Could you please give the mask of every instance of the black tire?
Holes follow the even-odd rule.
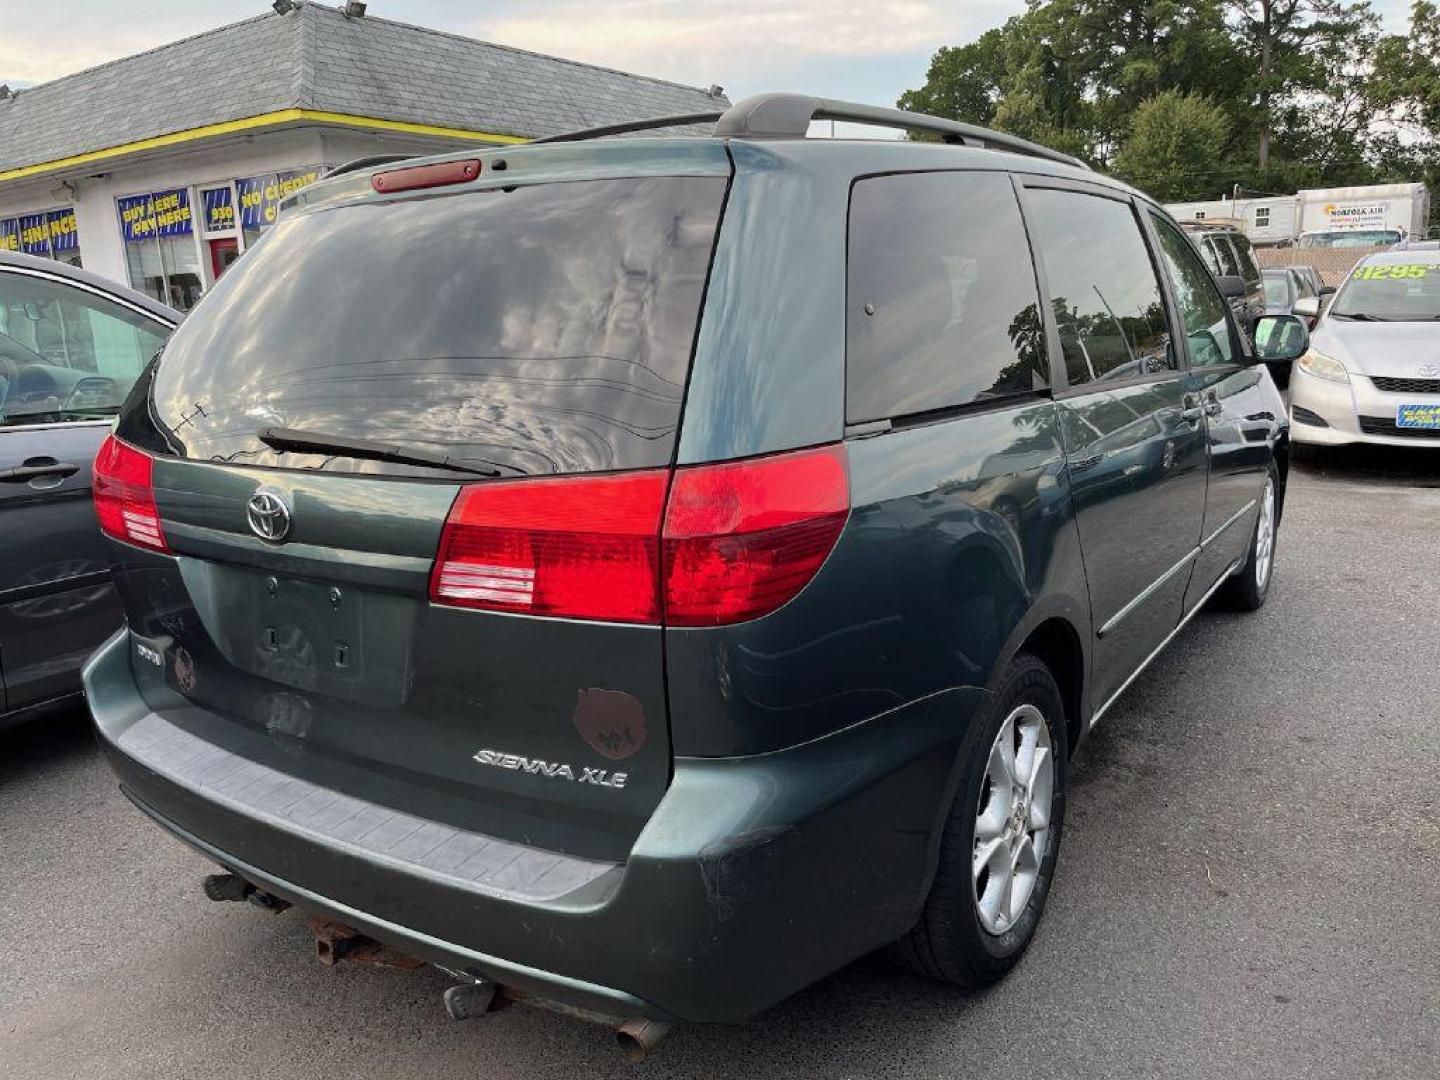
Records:
[[[1261,581],[1256,568],[1259,560],[1262,521],[1264,516],[1263,494],[1243,566],[1217,592],[1216,599],[1227,609],[1249,612],[1256,611],[1265,604],[1274,576],[1274,557],[1277,544],[1280,513],[1278,471],[1272,462],[1268,474],[1269,491],[1273,493],[1274,501],[1270,521],[1271,531],[1269,565]]]
[[[1061,693],[1048,667],[1034,655],[1021,654],[1009,665],[988,709],[976,720],[962,750],[959,780],[943,833],[936,872],[926,904],[915,927],[889,950],[891,957],[912,970],[967,990],[980,990],[1004,977],[1024,953],[1038,925],[1053,878],[1063,826],[1068,761],[1066,724]],[[996,934],[985,929],[978,910],[971,867],[976,823],[990,752],[1004,723],[1017,708],[1027,704],[1037,707],[1049,731],[1054,774],[1050,821],[1035,883],[1023,912],[1004,933]]]

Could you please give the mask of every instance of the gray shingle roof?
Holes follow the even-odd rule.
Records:
[[[333,8],[309,2],[285,16],[268,13],[22,91],[0,105],[0,171],[61,159],[174,132],[291,108],[300,108],[530,137],[656,115],[699,111],[728,104],[701,89],[564,60],[370,16],[348,20]]]

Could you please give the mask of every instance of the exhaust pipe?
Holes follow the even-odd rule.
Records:
[[[443,1000],[446,1011],[452,1020],[461,1021],[484,1016],[497,1009],[498,986],[494,983],[482,981],[464,983],[450,987],[444,992]]]
[[[256,888],[253,884],[232,873],[224,872],[206,876],[203,880],[202,887],[208,899],[215,902],[248,902],[261,909],[274,914],[279,914],[291,906],[289,902]]]
[[[617,1043],[630,1060],[638,1063],[644,1061],[649,1053],[663,1040],[670,1030],[670,1024],[644,1018],[634,1018],[621,1025],[616,1032]]]

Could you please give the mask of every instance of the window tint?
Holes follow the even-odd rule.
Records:
[[[151,410],[128,410],[119,429],[147,450],[181,446],[186,456],[348,472],[427,473],[420,467],[271,450],[256,435],[267,426],[297,428],[443,453],[475,466],[493,462],[528,475],[661,466],[671,459],[708,265],[726,187],[724,176],[589,180],[343,206],[283,217],[225,274],[172,338],[155,370]]]
[[[852,195],[849,237],[847,323],[847,418],[853,422],[956,406],[999,395],[1028,391],[1047,384],[1044,329],[1038,314],[1038,296],[1026,237],[1012,183],[1005,174],[953,172],[888,176],[859,181]]]
[[[1175,368],[1158,281],[1130,205],[1102,197],[1052,190],[1031,190],[1027,195],[1036,245],[1044,265],[1070,384],[1130,378]]]
[[[1258,266],[1254,258],[1251,243],[1245,235],[1237,233],[1231,235],[1230,239],[1235,249],[1240,275],[1247,283],[1258,283],[1261,278]]]
[[[1231,362],[1235,354],[1227,313],[1228,307],[1191,243],[1181,232],[1162,217],[1152,213],[1152,219],[1174,294],[1177,311],[1186,334],[1191,367],[1212,366]]]
[[[1232,247],[1226,237],[1217,235],[1209,238],[1209,242],[1215,255],[1219,268],[1217,274],[1231,276],[1243,276]]]
[[[164,325],[80,288],[43,278],[0,272],[0,424],[12,426],[114,415],[144,365],[162,344],[168,330]]]

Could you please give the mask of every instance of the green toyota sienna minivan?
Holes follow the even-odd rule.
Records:
[[[128,622],[89,662],[85,683],[101,741],[126,795],[161,827],[215,861],[210,896],[306,909],[351,943],[367,938],[453,973],[457,1016],[523,997],[607,1018],[641,1051],[672,1021],[736,1021],[882,946],[920,971],[971,989],[1003,977],[1031,940],[1053,880],[1074,749],[1133,679],[1212,595],[1251,610],[1267,598],[1287,475],[1287,409],[1226,300],[1245,283],[1212,276],[1190,240],[1155,202],[1059,153],[962,123],[790,95],[766,95],[717,115],[713,136],[564,140],[345,169],[293,197],[276,226],[201,301],[135,386],[95,465],[95,499]],[[817,116],[919,130],[937,141],[807,140]],[[1304,350],[1304,325],[1283,315],[1260,327],[1272,360]]]

